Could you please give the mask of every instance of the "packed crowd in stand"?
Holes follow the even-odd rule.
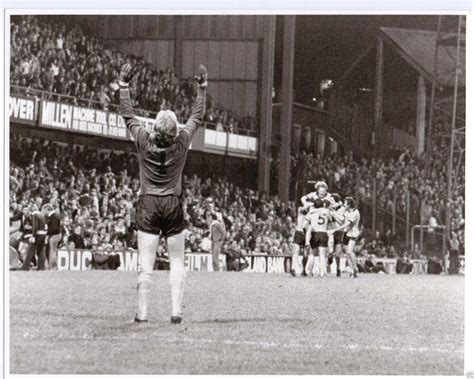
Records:
[[[11,217],[19,212],[30,212],[40,209],[43,204],[50,203],[61,212],[62,239],[58,247],[69,248],[93,248],[97,250],[136,248],[135,211],[139,187],[137,160],[135,154],[127,152],[117,153],[75,146],[72,150],[66,145],[38,139],[30,140],[11,134],[10,209]],[[269,198],[250,189],[240,189],[224,179],[202,179],[195,176],[184,179],[184,200],[187,223],[186,251],[209,252],[210,228],[213,214],[218,215],[226,229],[224,251],[236,251],[243,254],[259,253],[266,254],[290,254],[289,241],[294,229],[295,207],[293,203],[285,205],[275,197]],[[160,246],[159,252],[164,252],[164,246]]]
[[[45,99],[62,101],[89,107],[98,107],[107,110],[119,104],[118,79],[120,68],[126,62],[132,63],[137,68],[137,74],[130,85],[131,94],[137,114],[147,117],[153,117],[159,110],[172,109],[180,120],[189,118],[194,97],[191,78],[180,80],[172,67],[159,69],[146,62],[143,57],[132,56],[110,49],[94,36],[87,36],[78,25],[68,25],[49,22],[44,16],[15,16],[11,23],[11,38],[10,51],[11,55],[10,82],[13,86],[12,91],[21,91],[25,88],[26,93],[34,94],[34,90],[46,91]],[[250,130],[256,128],[252,117],[246,117],[239,122],[231,111],[219,109],[209,96],[204,120],[215,125],[217,129],[225,131]]]
[[[29,140],[12,133],[11,139],[10,206],[11,217],[20,212],[30,212],[40,209],[42,204],[51,203],[61,214],[61,239],[58,248],[92,248],[97,251],[137,248],[137,235],[134,227],[136,203],[138,199],[139,182],[137,172],[138,164],[134,153],[106,151],[77,146],[71,150],[67,145],[38,139]],[[222,178],[201,178],[195,176],[185,179],[183,196],[188,224],[186,238],[186,252],[210,252],[212,242],[210,230],[214,215],[218,215],[226,230],[223,251],[232,255],[266,254],[273,255],[291,255],[290,245],[295,226],[296,210],[294,202],[283,204],[276,196],[270,197],[250,189],[241,189]],[[326,175],[331,189],[343,193],[352,189],[365,201],[370,194],[365,185],[351,188],[351,183],[365,183],[377,166],[381,183],[387,183],[382,174],[389,175],[386,166],[376,162],[360,165],[350,156],[323,159],[305,154],[305,161],[312,167],[320,167],[317,171],[312,170],[312,176]],[[355,248],[356,255],[363,257],[396,258],[405,254],[417,258],[423,257],[421,252],[411,252],[396,245],[396,236],[389,230],[372,234],[362,226],[363,232]],[[403,171],[409,152],[404,152],[398,161],[399,171]],[[463,227],[457,223],[456,233],[463,249]],[[165,245],[159,245],[158,254],[165,253]],[[392,160],[387,167],[391,167],[396,164]],[[361,174],[357,180],[357,166]]]

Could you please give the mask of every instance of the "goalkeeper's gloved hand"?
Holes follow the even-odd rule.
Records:
[[[121,71],[119,77],[119,85],[121,86],[128,87],[129,82],[131,81],[135,73],[131,64],[127,63],[122,66]]]
[[[204,65],[201,64],[199,67],[199,75],[195,75],[194,79],[198,84],[201,89],[206,89],[207,87],[208,74],[207,69]]]

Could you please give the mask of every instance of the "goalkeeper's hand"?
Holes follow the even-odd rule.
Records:
[[[198,84],[201,89],[206,89],[207,87],[208,81],[207,83],[208,78],[208,74],[207,69],[204,65],[201,64],[199,67],[199,75],[195,75],[194,79]]]
[[[129,83],[132,79],[135,73],[131,64],[127,63],[122,66],[121,71],[119,77],[119,84],[122,85],[128,86]]]

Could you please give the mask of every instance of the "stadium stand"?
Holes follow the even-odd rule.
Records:
[[[105,152],[78,146],[71,150],[67,145],[45,140],[23,138],[11,133],[10,206],[11,216],[21,212],[30,213],[46,203],[52,203],[62,213],[62,241],[59,246],[72,248],[80,246],[102,250],[131,247],[136,249],[136,232],[134,228],[134,205],[137,201],[139,187],[136,155],[125,152]],[[250,189],[242,189],[221,178],[211,178],[203,179],[195,176],[185,180],[184,196],[188,223],[187,245],[196,251],[207,250],[201,246],[208,230],[212,212],[221,214],[227,230],[225,250],[235,241],[240,250],[246,253],[290,254],[288,244],[292,231],[295,208],[294,203],[284,204],[275,197],[269,198]]]
[[[35,95],[38,89],[45,100],[54,100],[107,110],[117,110],[119,102],[118,93],[118,78],[120,67],[128,61],[137,68],[137,74],[131,84],[130,88],[136,114],[146,117],[153,117],[159,110],[172,109],[182,122],[190,116],[193,99],[192,78],[182,80],[176,76],[173,68],[158,69],[146,62],[143,57],[130,56],[110,49],[94,36],[87,36],[78,25],[69,25],[52,23],[40,16],[22,16],[13,18],[11,25],[11,60],[10,81],[12,93]],[[231,111],[218,108],[209,96],[204,120],[216,125],[216,130],[234,132],[255,130],[255,123],[252,118],[244,117],[240,122]]]
[[[135,155],[127,152],[108,152],[76,146],[71,151],[68,146],[51,141],[35,139],[31,140],[11,134],[10,215],[15,215],[19,212],[29,213],[48,202],[60,210],[62,217],[62,240],[58,247],[75,248],[93,248],[97,251],[128,248],[136,248],[136,232],[134,228],[134,205],[138,198],[137,162]],[[293,201],[286,205],[279,201],[277,197],[270,197],[250,189],[242,189],[222,178],[200,178],[195,176],[185,179],[184,200],[188,222],[186,244],[187,252],[209,251],[209,229],[212,213],[220,214],[227,230],[223,251],[235,250],[244,255],[256,254],[291,255],[289,246],[294,227],[295,207]],[[388,191],[388,181],[396,179],[394,172],[416,169],[409,164],[406,168],[405,163],[413,161],[405,151],[399,160],[385,164],[376,161],[364,162],[362,169],[351,156],[323,159],[306,154],[303,159],[311,163],[308,167],[319,167],[318,171],[312,171],[312,175],[326,174],[332,187],[341,192],[356,190],[361,199],[371,197],[364,184],[355,189],[354,184],[356,166],[361,168],[361,183],[365,183],[374,173],[381,173],[384,191]],[[372,235],[367,230],[357,244],[355,251],[358,257],[398,258],[406,254],[411,258],[423,258],[420,252],[411,252],[396,244],[396,237],[389,231]],[[461,241],[460,252],[464,251],[462,207],[463,197],[459,201],[456,222],[457,238]],[[157,254],[162,254],[166,249],[161,245]],[[428,195],[437,196],[425,191],[426,199],[431,199]]]

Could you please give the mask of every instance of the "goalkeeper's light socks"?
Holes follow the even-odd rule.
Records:
[[[185,274],[184,266],[178,265],[174,265],[174,267],[171,267],[170,274],[171,293],[172,301],[172,317],[182,317],[182,307],[184,294],[185,280],[186,272]]]
[[[138,310],[136,318],[140,320],[147,320],[148,293],[150,292],[150,287],[151,281],[150,274],[144,271],[138,272],[138,284],[137,288],[138,296]]]
[[[184,295],[185,281],[186,275],[184,261],[184,231],[178,234],[167,238],[168,249],[170,262],[170,274],[169,278],[171,287],[172,313],[172,317],[182,318],[182,307]]]

